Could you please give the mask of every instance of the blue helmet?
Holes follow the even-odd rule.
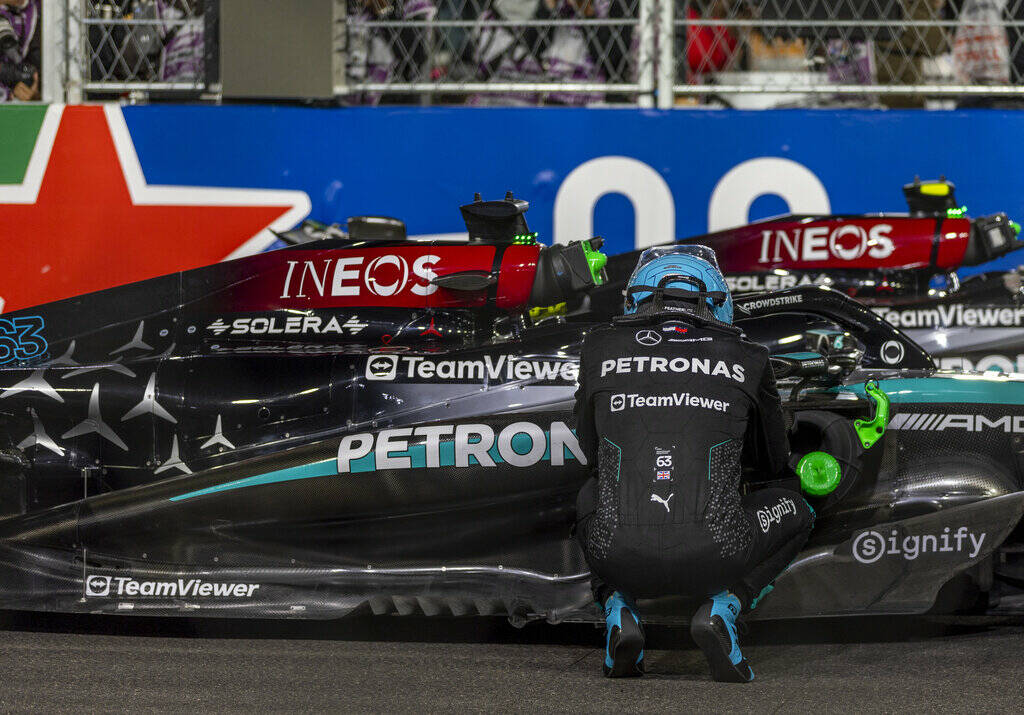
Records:
[[[626,286],[625,315],[635,314],[642,303],[655,297],[655,290],[694,292],[698,298],[703,296],[711,316],[721,322],[731,324],[733,319],[733,303],[727,283],[718,266],[714,251],[708,247],[700,245],[675,245],[648,249],[644,251]],[[695,304],[695,315],[701,313],[699,304]],[[660,296],[673,301],[671,293]],[[676,301],[682,297],[677,295]]]

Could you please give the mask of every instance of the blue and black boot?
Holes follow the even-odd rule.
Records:
[[[639,617],[635,609],[620,592],[616,591],[606,601],[604,607],[606,619],[606,655],[603,668],[605,677],[629,677],[642,676],[644,672],[644,637]]]
[[[751,682],[755,675],[741,652],[736,631],[736,620],[741,610],[740,600],[731,592],[723,591],[702,605],[691,622],[691,635],[706,656],[714,679],[721,682]]]

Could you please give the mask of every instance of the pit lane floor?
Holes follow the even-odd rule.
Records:
[[[702,657],[681,629],[649,629],[648,676],[641,680],[609,681],[600,676],[600,633],[591,626],[531,624],[520,631],[499,620],[363,619],[326,623],[225,621],[3,614],[0,632],[0,711],[17,711],[369,711],[478,710],[491,711],[670,711],[833,712],[1012,711],[1024,705],[1024,618],[962,628],[909,619],[867,619],[755,624],[744,642],[758,677],[752,685],[710,683]]]

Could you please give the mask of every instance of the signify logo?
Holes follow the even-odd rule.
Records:
[[[137,580],[130,577],[119,577],[92,575],[86,577],[85,592],[86,597],[124,597],[205,598],[251,598],[261,584],[207,582],[197,578],[182,578],[171,580]]]
[[[898,529],[893,528],[887,536],[876,530],[863,531],[855,536],[852,543],[853,556],[859,562],[865,564],[874,563],[887,556],[900,557],[910,562],[925,554],[939,554],[946,553],[965,554],[971,559],[978,557],[986,537],[986,533],[975,534],[965,526],[961,526],[954,531],[946,526],[940,534],[901,535]]]
[[[777,524],[781,522],[782,517],[788,514],[796,514],[796,510],[794,501],[787,497],[782,497],[776,504],[757,510],[757,516],[759,525],[763,532],[767,533],[773,523]]]

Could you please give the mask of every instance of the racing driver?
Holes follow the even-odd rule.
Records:
[[[587,334],[582,350],[576,406],[578,440],[595,472],[578,495],[576,532],[593,575],[594,596],[606,615],[605,676],[643,675],[644,637],[635,599],[679,596],[703,602],[691,621],[691,634],[705,654],[715,680],[747,683],[755,677],[737,641],[736,620],[771,589],[771,582],[792,561],[809,536],[815,516],[799,493],[799,480],[788,466],[789,454],[785,423],[766,348],[746,340],[740,330],[732,326],[733,304],[713,251],[705,246],[674,246],[645,250],[627,285],[624,316]]]

